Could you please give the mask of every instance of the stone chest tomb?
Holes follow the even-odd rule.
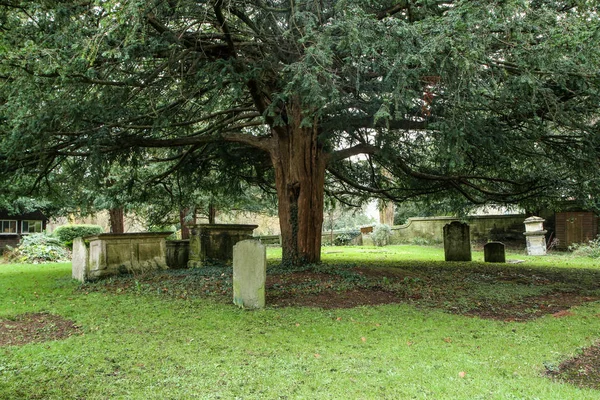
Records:
[[[165,239],[172,232],[154,232],[151,233],[102,234],[75,239],[73,246],[73,255],[72,270],[73,278],[82,282],[125,273],[143,273],[167,268],[166,259],[166,248]]]
[[[236,243],[245,240],[252,239],[253,230],[259,225],[231,224],[196,224],[190,225],[191,235],[189,245],[189,256],[188,267],[200,267],[208,262],[214,262],[227,263],[233,261],[233,248]]]

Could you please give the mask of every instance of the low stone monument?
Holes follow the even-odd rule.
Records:
[[[233,302],[241,308],[250,309],[255,309],[264,308],[265,303],[266,263],[266,247],[256,240],[245,240],[237,243],[233,248]]]
[[[546,255],[546,244],[545,235],[547,231],[543,229],[543,225],[544,219],[536,216],[528,217],[524,222],[526,230],[524,234],[526,237],[527,249],[528,255]]]
[[[201,267],[207,262],[230,263],[233,258],[233,246],[238,242],[244,240],[252,239],[253,230],[259,226],[257,225],[229,224],[195,224],[190,226],[191,233],[189,247],[189,256],[188,267]]]
[[[187,268],[188,264],[189,256],[189,240],[170,240],[166,242],[166,262],[168,267],[172,269],[178,269]]]
[[[455,221],[444,226],[443,230],[445,261],[471,261],[472,259],[471,253],[470,232],[469,225],[465,223]]]
[[[484,245],[484,261],[492,263],[506,263],[505,250],[505,245],[500,242],[490,242]]]
[[[150,233],[102,234],[74,239],[72,270],[72,277],[82,282],[125,273],[143,273],[153,270],[167,269],[165,238],[173,232],[153,232]],[[85,243],[89,242],[89,248]]]

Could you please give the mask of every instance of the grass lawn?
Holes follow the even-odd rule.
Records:
[[[509,252],[508,260],[526,260],[520,264],[492,265],[482,263],[483,254],[475,251],[473,263],[443,263],[443,249],[433,247],[393,246],[385,247],[323,248],[324,265],[313,268],[311,279],[294,280],[276,265],[281,250],[269,248],[270,272],[280,278],[270,283],[272,301],[266,309],[252,312],[236,309],[231,302],[230,268],[174,271],[152,277],[124,277],[82,285],[70,279],[71,264],[23,265],[0,265],[0,328],[18,324],[20,316],[29,313],[49,313],[74,322],[78,328],[61,339],[0,347],[0,399],[297,399],[599,399],[600,391],[582,388],[547,377],[547,372],[557,370],[562,361],[578,355],[600,338],[600,266],[598,261],[557,254],[539,258]],[[359,293],[366,290],[394,293],[397,303],[349,308],[286,306],[288,301],[338,293]],[[541,314],[532,299],[550,301],[557,292],[587,297],[567,312]],[[481,316],[512,303],[523,318],[485,318]],[[58,323],[49,323],[33,332],[40,341],[49,330],[61,329]]]

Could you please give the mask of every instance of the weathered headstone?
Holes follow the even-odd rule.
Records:
[[[73,240],[72,273],[72,278],[77,280],[83,283],[87,280],[88,266],[88,250],[82,237],[78,237]]]
[[[470,230],[468,224],[455,221],[443,227],[445,261],[472,261],[470,238]]]
[[[266,263],[266,247],[256,240],[244,240],[237,243],[233,246],[233,302],[241,308],[252,309],[264,308],[265,303]]]
[[[505,245],[500,242],[490,242],[484,245],[484,262],[502,263],[506,263],[505,250]]]
[[[528,255],[546,255],[546,244],[545,235],[547,231],[543,229],[543,222],[546,221],[542,218],[534,216],[527,218],[524,222],[526,230],[524,234],[526,236],[527,248]]]

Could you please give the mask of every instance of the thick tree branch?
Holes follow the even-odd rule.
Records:
[[[376,18],[380,20],[393,15],[397,13],[407,9],[410,5],[410,0],[406,0],[396,4],[386,9],[381,11],[376,14]]]
[[[375,154],[380,150],[376,147],[365,143],[362,143],[355,146],[341,150],[336,151],[331,154],[328,161],[330,162],[334,162],[346,159],[347,158],[361,154]]]

